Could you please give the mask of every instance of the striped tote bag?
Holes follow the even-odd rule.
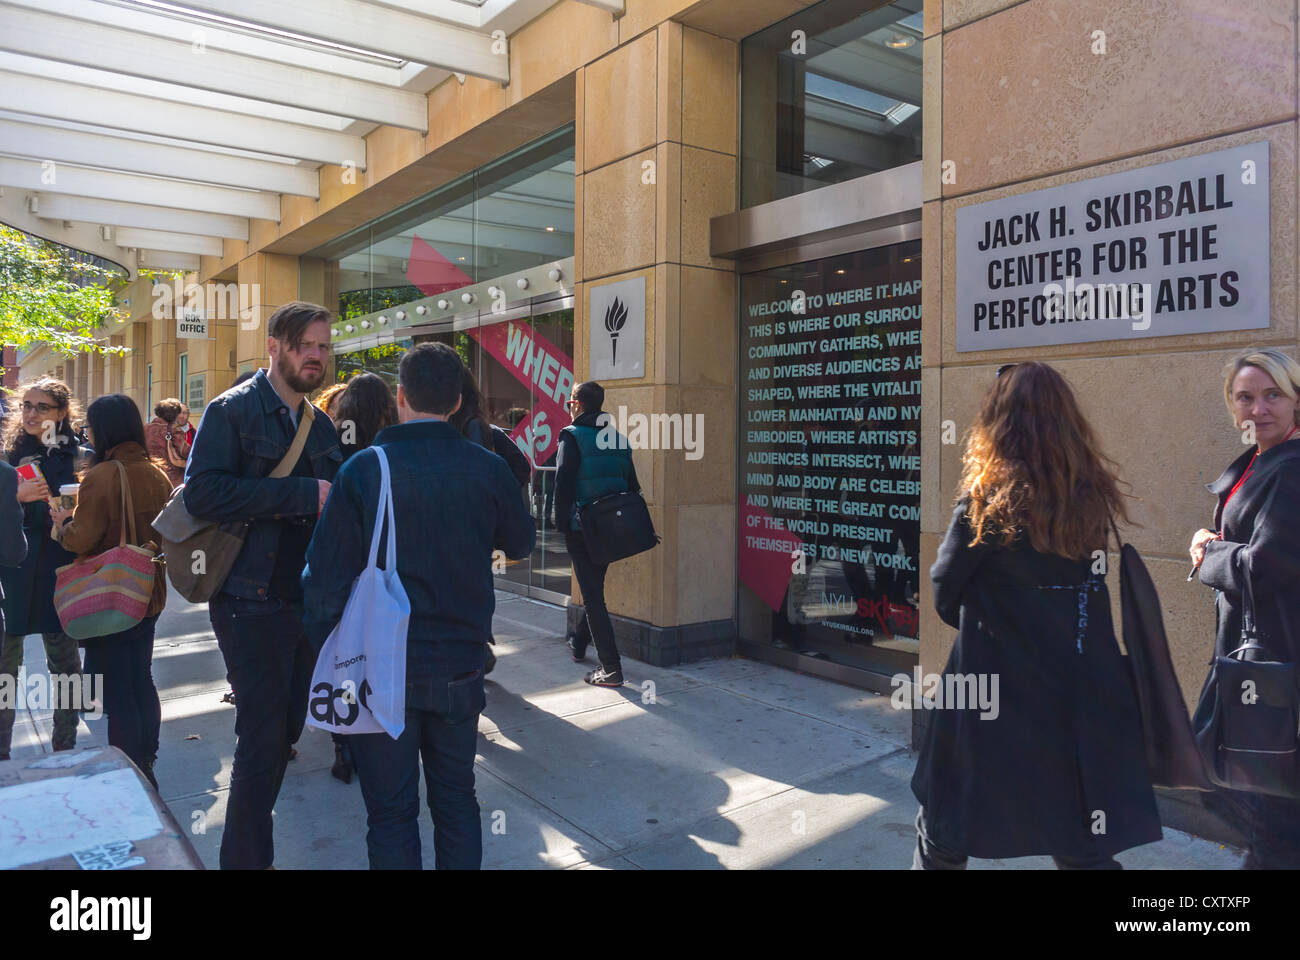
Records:
[[[100,554],[75,561],[56,570],[55,608],[65,632],[74,639],[86,639],[114,634],[135,626],[144,618],[152,595],[156,573],[154,551],[127,543],[127,528],[129,523],[131,541],[136,540],[135,516],[125,468],[119,461],[113,461],[118,468],[122,495],[123,518],[121,539],[118,546]]]

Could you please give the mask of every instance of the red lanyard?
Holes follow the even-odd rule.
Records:
[[[1241,477],[1232,488],[1224,502],[1225,508],[1235,494],[1248,478],[1252,474],[1254,465],[1259,453],[1258,445],[1256,451],[1252,457],[1246,469]],[[1282,442],[1289,441],[1300,429],[1300,427],[1294,425]]]

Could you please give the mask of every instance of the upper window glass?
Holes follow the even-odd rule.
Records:
[[[434,296],[574,255],[574,131],[570,125],[393,211],[307,255],[323,260],[327,290],[337,292],[339,318],[360,316],[421,298]]]
[[[742,42],[742,206],[752,206],[916,161],[921,155],[922,49],[922,0],[903,0],[883,5],[854,0],[824,0]]]

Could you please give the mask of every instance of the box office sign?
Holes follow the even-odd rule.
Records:
[[[646,295],[644,275],[616,282],[591,286],[589,322],[590,331],[589,371],[592,380],[635,379],[645,376]]]
[[[1269,327],[1269,142],[1264,141],[959,208],[956,213],[956,350],[961,352]]]
[[[176,316],[176,339],[209,339],[208,322],[202,310],[192,306],[184,306],[178,303],[175,308]]]

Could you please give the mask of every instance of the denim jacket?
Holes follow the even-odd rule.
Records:
[[[243,547],[221,592],[246,599],[265,599],[285,521],[296,518],[317,516],[319,500],[317,479],[332,481],[342,461],[336,431],[329,417],[317,408],[303,452],[311,461],[313,477],[268,477],[290,446],[296,431],[286,405],[271,384],[263,368],[254,377],[213,399],[204,411],[186,470],[183,496],[186,507],[193,517],[219,522],[253,521]]]

